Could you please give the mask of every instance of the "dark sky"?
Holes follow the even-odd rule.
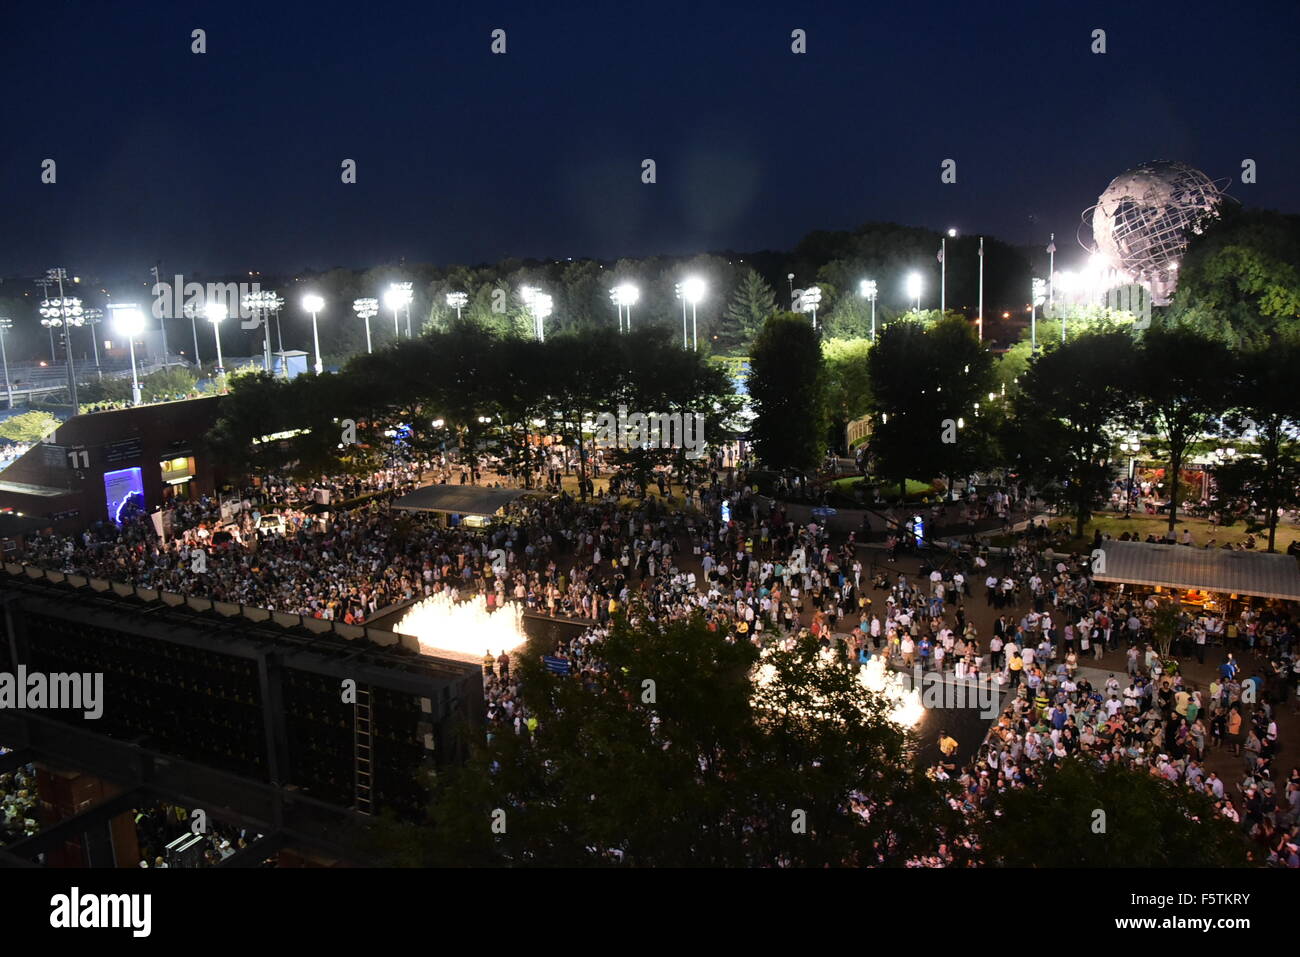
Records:
[[[168,271],[283,270],[368,265],[397,260],[474,263],[508,256],[561,258],[789,247],[808,231],[882,220],[993,234],[1012,242],[1039,242],[1053,229],[1072,249],[1080,213],[1118,172],[1147,159],[1180,159],[1203,169],[1247,204],[1300,212],[1295,59],[1300,3],[923,2],[531,3],[6,3],[1,31],[0,276],[28,275],[55,264],[91,274],[142,270],[162,258]],[[1258,161],[1258,185],[1239,182],[1244,157]],[[940,184],[940,162],[957,159],[958,184]],[[491,55],[489,33],[506,29],[508,53]],[[57,185],[40,184],[41,161],[57,160]],[[358,184],[340,183],[340,162],[357,160]],[[192,55],[190,31],[207,30],[208,53]],[[1090,53],[1092,29],[1107,30],[1107,54]],[[658,183],[640,183],[642,159],[656,160]],[[807,54],[789,50],[794,28],[807,30]]]

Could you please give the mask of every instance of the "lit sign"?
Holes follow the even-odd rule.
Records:
[[[118,525],[134,511],[144,511],[144,494],[141,468],[135,467],[104,473],[103,477],[107,506],[108,517]]]

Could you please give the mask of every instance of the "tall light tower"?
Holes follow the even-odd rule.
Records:
[[[797,311],[811,313],[813,330],[817,329],[816,312],[822,296],[820,288],[814,285],[804,290],[796,306]]]
[[[619,314],[619,332],[625,331],[623,320],[623,309],[627,310],[626,331],[630,333],[631,323],[630,314],[631,306],[639,300],[639,289],[632,284],[624,283],[611,290],[611,299],[618,308]]]
[[[81,299],[65,297],[63,287],[63,281],[66,277],[66,270],[60,267],[47,270],[47,279],[57,284],[60,296],[55,300],[44,300],[40,310],[43,320],[49,320],[49,329],[60,327],[64,330],[65,351],[69,393],[73,416],[78,414],[79,408],[70,329],[84,323]]]
[[[91,331],[92,341],[92,347],[97,379],[102,381],[102,370],[98,353],[98,334],[96,327],[103,322],[104,312],[97,308],[89,308],[84,311],[84,322]]]
[[[915,304],[914,307],[919,314],[920,308],[920,299],[923,287],[922,278],[919,272],[912,271],[906,278],[905,290],[909,300],[913,300]]]
[[[692,309],[692,335],[693,351],[698,352],[698,339],[697,308],[698,304],[705,296],[708,287],[702,278],[691,276],[685,279],[682,284],[682,291],[685,301],[690,302]]]
[[[450,292],[446,296],[446,302],[448,307],[456,309],[458,323],[461,318],[461,311],[468,301],[468,296],[466,292]]]
[[[535,334],[539,342],[544,342],[544,320],[553,312],[553,300],[549,294],[543,293],[531,286],[523,286],[520,290],[520,294],[528,310],[533,317]]]
[[[225,373],[220,338],[220,323],[227,317],[228,311],[226,305],[218,301],[211,301],[204,306],[204,317],[212,325],[217,356],[217,363],[214,373],[214,378],[219,391],[224,391]]]
[[[956,238],[958,231],[954,228],[947,229],[946,236],[941,237],[941,248],[939,256],[941,267],[941,314],[946,313],[946,238]]]
[[[412,338],[410,318],[410,305],[413,297],[412,282],[393,282],[389,287],[384,296],[384,304],[394,312],[395,336],[401,336],[398,321],[398,310],[405,309],[406,314],[406,329],[408,338]]]
[[[123,304],[111,304],[109,308],[112,316],[112,324],[116,333],[126,337],[129,343],[131,361],[133,392],[133,405],[137,406],[141,404],[141,394],[137,371],[134,344],[136,338],[145,330],[145,317],[137,304]]]
[[[372,353],[372,345],[370,323],[370,319],[378,314],[379,309],[377,299],[371,298],[361,298],[354,301],[353,308],[359,317],[363,319],[365,323],[367,346],[367,353]]]
[[[876,339],[876,312],[877,284],[875,280],[861,280],[859,286],[859,295],[871,302],[871,341],[874,343]]]
[[[982,341],[983,325],[984,274],[984,237],[980,236],[979,241],[979,298],[977,319],[978,335],[980,341]]]
[[[204,304],[193,300],[185,303],[182,310],[184,315],[191,319],[194,349],[194,359],[196,371],[202,366],[197,329],[197,319],[201,316],[206,317],[204,313]]]
[[[264,370],[270,373],[272,365],[269,330],[270,314],[282,305],[283,299],[270,290],[260,290],[256,292],[246,293],[241,300],[241,309],[244,313],[251,314],[264,331],[263,352]]]
[[[323,370],[319,344],[317,314],[324,308],[324,299],[319,294],[309,293],[302,298],[302,308],[311,314],[313,326],[313,335],[315,354],[315,363],[314,368],[317,375],[321,374]]]
[[[6,335],[13,327],[12,319],[0,317],[0,362],[3,362],[3,366],[8,404],[8,408],[13,409],[13,393],[7,363],[7,352],[4,341]]]
[[[1047,284],[1045,280],[1034,277],[1031,281],[1031,354],[1036,354],[1037,350],[1036,327],[1036,318],[1037,308],[1044,303]]]
[[[682,302],[683,324],[683,349],[689,349],[689,343],[686,308],[687,301],[682,288],[682,283],[675,283],[675,296]]]

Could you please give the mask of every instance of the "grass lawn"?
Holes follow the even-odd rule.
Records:
[[[1118,539],[1124,532],[1135,533],[1142,542],[1150,533],[1161,539],[1167,528],[1167,517],[1134,514],[1127,520],[1119,514],[1106,513],[1095,516],[1086,524],[1084,540],[1074,540],[1071,544],[1079,549],[1090,543],[1095,529],[1100,528],[1103,533]],[[1217,545],[1229,544],[1236,545],[1247,538],[1246,524],[1240,521],[1229,527],[1213,526],[1204,518],[1179,518],[1175,527],[1180,540],[1184,527],[1191,532],[1193,544],[1201,548],[1213,539]],[[1300,539],[1300,529],[1282,522],[1278,527],[1275,545],[1276,551],[1282,553],[1295,541]],[[1256,550],[1263,551],[1267,548],[1267,532],[1255,532]],[[1055,526],[1066,519],[1056,518],[1051,522]]]
[[[860,476],[849,476],[832,480],[832,485],[839,490],[847,494],[852,494],[853,487],[860,482],[866,482],[868,486],[879,484],[883,495],[887,500],[897,495],[896,483],[884,483],[877,480],[864,479]],[[931,483],[908,479],[907,484],[907,495],[912,496],[919,496],[933,492]]]

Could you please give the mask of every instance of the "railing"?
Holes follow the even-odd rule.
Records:
[[[387,630],[257,607],[141,587],[105,579],[76,575],[14,562],[3,562],[3,570],[11,576],[39,579],[80,589],[87,588],[99,593],[110,592],[123,597],[135,597],[147,603],[160,602],[173,607],[182,605],[199,612],[212,611],[226,617],[241,616],[255,622],[271,622],[285,629],[303,628],[318,634],[331,633],[347,640],[365,639],[381,647],[399,646],[404,649],[417,652],[421,650],[417,637]]]

